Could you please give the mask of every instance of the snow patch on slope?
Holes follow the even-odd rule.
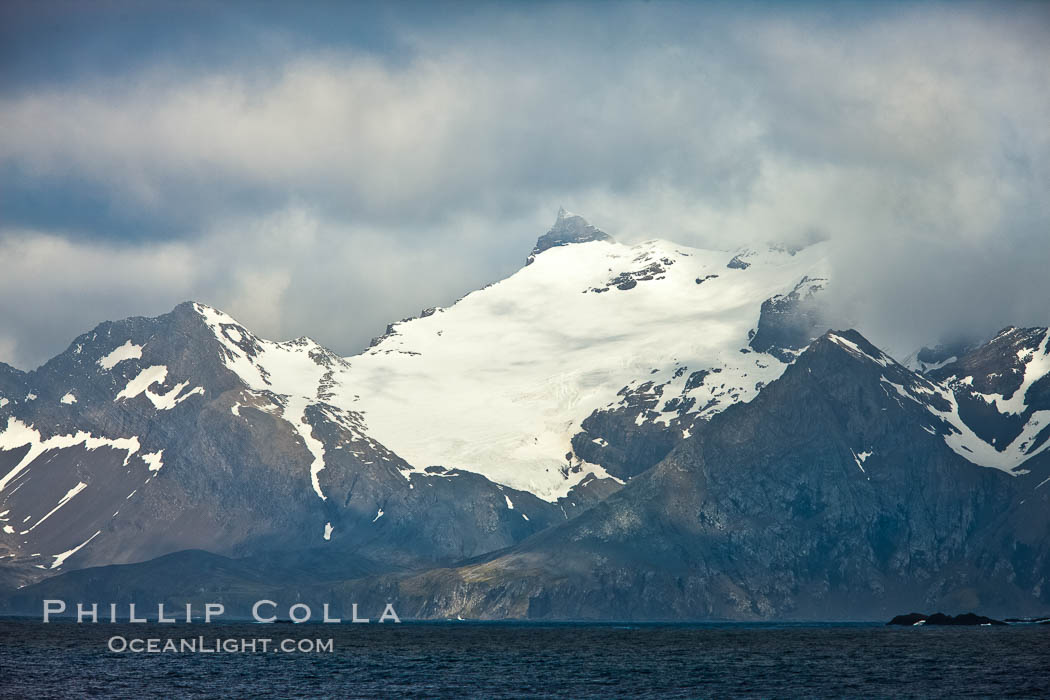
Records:
[[[1050,411],[1036,411],[1020,435],[1001,450],[983,440],[970,429],[961,419],[958,412],[958,405],[950,390],[947,395],[951,396],[951,409],[942,416],[956,431],[945,436],[945,442],[957,453],[978,466],[996,468],[1014,475],[1021,475],[1025,470],[1018,469],[1022,463],[1046,450],[1050,445],[1050,441],[1046,441],[1035,450],[1028,451],[1029,446],[1041,430],[1046,427],[1046,422],[1050,417]]]
[[[863,350],[857,344],[850,340],[835,333],[829,334],[829,339],[842,347],[855,356],[859,358],[868,360],[883,367],[888,367],[896,362],[880,351],[878,356],[874,356]]]
[[[90,450],[107,447],[128,452],[123,463],[126,467],[130,459],[141,447],[137,437],[112,439],[97,437],[80,430],[74,435],[58,435],[44,439],[39,431],[13,417],[9,417],[7,426],[0,434],[0,450],[7,451],[28,445],[29,449],[16,466],[0,479],[0,493],[24,469],[47,450],[60,449],[81,445]]]
[[[125,344],[117,348],[98,360],[98,364],[106,370],[110,370],[120,362],[130,359],[138,359],[142,357],[143,346],[134,345],[129,339]]]
[[[1021,349],[1017,351],[1017,357],[1024,365],[1024,376],[1020,386],[1008,399],[1001,394],[980,394],[987,402],[994,403],[999,413],[1012,414],[1022,414],[1027,408],[1026,396],[1029,389],[1036,381],[1050,373],[1050,329],[1044,335],[1042,341],[1035,350]]]
[[[856,464],[862,473],[865,473],[866,471],[863,466],[863,464],[866,460],[873,453],[870,451],[863,451],[858,453],[850,449]]]
[[[147,466],[150,472],[158,472],[163,466],[162,458],[163,450],[157,452],[144,454],[140,457]]]
[[[189,381],[183,381],[164,394],[156,394],[149,389],[155,384],[162,384],[166,380],[168,371],[166,366],[156,365],[144,369],[127,383],[124,389],[116,396],[115,401],[131,399],[142,394],[148,398],[157,410],[169,410],[193,395],[205,393],[203,387],[198,386],[183,394],[183,390],[189,385]]]
[[[57,555],[53,555],[54,559],[49,568],[53,570],[60,567],[70,556],[74,555],[99,535],[102,532],[99,530],[86,540],[79,545],[71,549]]]
[[[70,501],[74,497],[85,489],[88,485],[84,482],[80,482],[72,488],[63,496],[55,507],[29,528],[20,532],[20,534],[27,534],[33,530]]]

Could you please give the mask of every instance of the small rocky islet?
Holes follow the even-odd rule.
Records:
[[[1050,618],[1046,617],[1036,618],[1008,618],[1004,621],[991,618],[970,612],[954,616],[941,613],[927,614],[913,612],[896,616],[886,625],[891,626],[1003,626],[1011,624],[1045,624],[1050,623]]]

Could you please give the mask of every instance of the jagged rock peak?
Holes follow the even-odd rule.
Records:
[[[526,262],[527,265],[532,263],[537,255],[550,248],[576,243],[582,243],[596,241],[614,241],[611,236],[590,224],[581,216],[568,212],[563,207],[558,210],[557,218],[551,229],[537,240],[536,244]]]

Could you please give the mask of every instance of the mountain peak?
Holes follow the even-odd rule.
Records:
[[[606,233],[588,223],[583,217],[567,211],[562,206],[558,212],[556,221],[549,231],[538,239],[526,263],[527,265],[532,263],[537,255],[550,248],[572,244],[596,241],[605,241],[612,242],[613,238]]]
[[[854,329],[838,330],[831,329],[818,338],[811,347],[817,347],[836,348],[858,360],[876,365],[885,369],[897,368],[904,369],[893,359],[865,338],[861,333]]]

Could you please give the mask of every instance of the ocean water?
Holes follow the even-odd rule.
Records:
[[[229,623],[158,625],[43,623],[38,619],[0,619],[0,696],[23,698],[107,697],[268,697],[549,698],[856,697],[1050,697],[1050,626],[951,628],[893,628],[872,624],[678,624],[419,623],[354,625]],[[114,652],[107,647],[112,637],[201,642],[213,648],[217,639],[289,639],[293,645],[331,640],[331,651],[178,653]]]

